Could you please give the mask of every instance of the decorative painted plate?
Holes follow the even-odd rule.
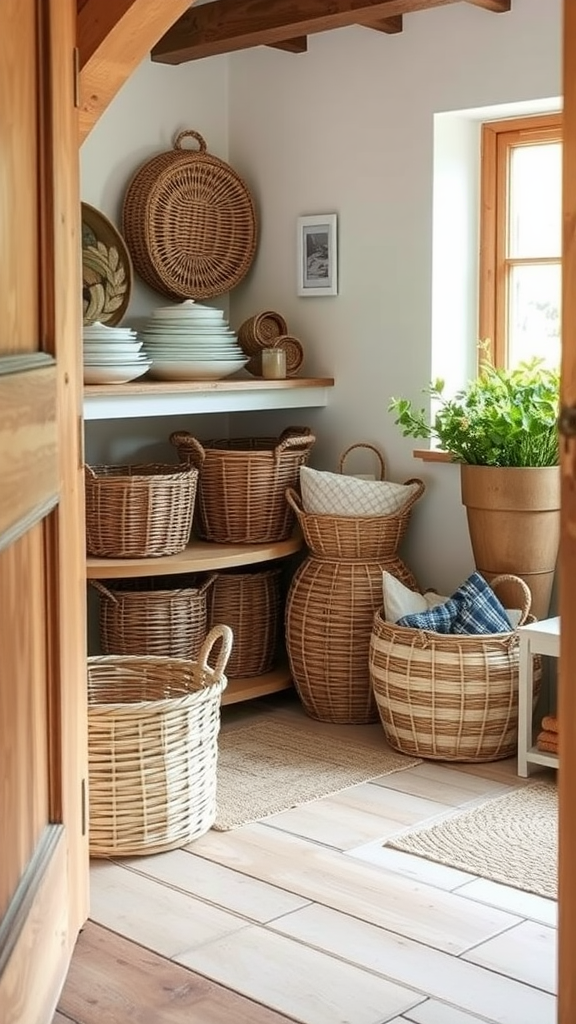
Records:
[[[130,301],[133,273],[131,259],[124,240],[111,221],[95,208],[82,202],[82,256],[83,278],[83,319],[85,325],[97,321],[110,325],[118,324],[126,312]]]

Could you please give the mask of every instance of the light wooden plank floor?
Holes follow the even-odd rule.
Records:
[[[512,760],[481,766],[446,766],[428,762],[226,833],[211,831],[185,849],[117,862],[93,861],[91,869],[91,919],[80,937],[53,1024],[219,1024],[233,1020],[249,1024],[401,1024],[555,1024],[557,903],[382,846],[393,832],[522,784]],[[228,716],[273,715],[279,706],[303,714],[293,696],[283,695],[222,712]],[[342,726],[344,734],[364,727]]]

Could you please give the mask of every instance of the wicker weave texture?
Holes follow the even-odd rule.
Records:
[[[181,847],[208,831],[216,817],[216,772],[221,696],[227,682],[224,673],[232,642],[231,631],[223,625],[210,631],[196,662],[188,660],[107,656],[88,658],[89,846],[92,857],[129,856],[154,853]],[[208,659],[215,641],[221,643],[213,669],[208,666]]]
[[[204,539],[221,543],[270,543],[288,539],[294,528],[294,514],[285,497],[287,487],[297,487],[300,468],[307,460],[316,438],[305,428],[287,428],[279,438],[244,438],[213,441],[201,443],[186,431],[174,432],[170,437],[182,462],[199,470],[197,506],[197,531]]]
[[[269,347],[280,337],[287,334],[287,323],[283,316],[275,311],[264,311],[245,320],[241,325],[238,331],[238,340],[245,353],[250,356],[258,356],[263,348]]]
[[[292,677],[298,694],[307,713],[318,720],[336,723],[362,724],[378,720],[368,669],[368,652],[374,615],[382,600],[382,565],[370,562],[353,563],[335,560],[319,559],[311,556],[306,558],[293,576],[286,602],[286,645]],[[399,560],[396,564],[390,562],[384,567],[399,576],[407,586],[418,589],[414,578]]]
[[[231,679],[256,676],[266,673],[271,669],[277,653],[281,615],[281,596],[280,587],[281,569],[276,568],[264,571],[242,572],[228,571],[218,572],[209,597],[209,624],[224,623],[231,627],[234,637],[234,644],[227,668],[227,676]]]
[[[99,611],[100,646],[104,654],[139,655],[195,659],[206,637],[208,627],[207,594],[216,577],[212,574],[202,581],[190,576],[162,577],[155,579],[117,580],[106,585],[100,581],[90,580],[91,585],[100,594]]]
[[[301,343],[296,337],[289,335],[282,335],[261,348],[256,354],[251,356],[246,366],[246,370],[255,376],[262,377],[262,351],[266,348],[280,349],[285,352],[286,364],[286,376],[291,377],[296,376],[302,365],[304,356],[303,348]]]
[[[204,138],[196,131],[184,131],[177,136],[174,150],[152,158],[136,172],[126,191],[122,212],[123,232],[136,270],[153,289],[173,299],[208,298],[228,292],[243,279],[254,259],[257,242],[257,221],[254,202],[245,182],[228,164],[207,152]],[[185,137],[194,137],[201,145],[198,151],[182,150],[181,143]]]
[[[398,548],[406,533],[414,504],[424,494],[425,486],[421,480],[410,480],[406,483],[417,483],[421,485],[399,513],[385,516],[332,516],[304,512],[299,495],[293,488],[287,489],[286,499],[296,516],[307,546],[313,554],[319,557],[364,561],[369,560],[383,562],[397,559]]]
[[[151,557],[178,553],[184,549],[190,536],[198,482],[198,471],[192,467],[155,464],[118,466],[85,466],[86,523],[86,540],[88,554],[101,557]]]
[[[479,762],[497,760],[514,754],[517,748],[519,639],[516,632],[491,635],[448,635],[402,627],[384,620],[380,611],[375,614],[369,649],[369,672],[380,718],[387,740],[396,749],[407,754],[446,761]],[[537,700],[541,681],[541,658],[534,658],[534,693]]]

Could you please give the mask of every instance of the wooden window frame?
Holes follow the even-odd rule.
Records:
[[[481,154],[479,296],[479,338],[490,341],[487,354],[495,366],[507,366],[508,281],[510,266],[548,262],[554,264],[562,261],[558,258],[508,259],[506,255],[509,159],[511,149],[521,145],[562,141],[563,115],[559,112],[552,114],[515,118],[482,124]]]

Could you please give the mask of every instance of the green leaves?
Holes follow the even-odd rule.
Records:
[[[442,379],[435,380],[425,389],[437,410],[432,421],[424,408],[416,410],[408,399],[392,398],[387,411],[396,413],[395,423],[405,436],[436,439],[440,448],[451,453],[455,460],[472,464],[502,466],[545,466],[557,464],[559,459],[557,422],[559,405],[560,373],[545,366],[543,360],[534,359],[511,370],[494,367],[488,363],[483,363],[478,377],[451,398],[446,399],[443,394],[445,383]]]

